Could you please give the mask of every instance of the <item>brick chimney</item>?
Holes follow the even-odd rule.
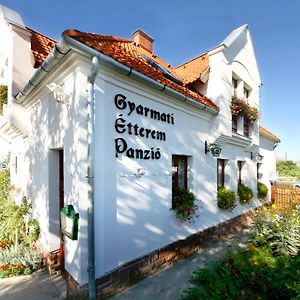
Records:
[[[145,49],[151,53],[152,53],[152,47],[154,39],[152,38],[143,31],[141,29],[137,29],[133,34],[134,38],[134,42],[139,45],[143,47]]]

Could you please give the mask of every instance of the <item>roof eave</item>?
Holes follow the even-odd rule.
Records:
[[[113,58],[102,53],[70,37],[63,35],[62,39],[59,42],[52,50],[40,67],[36,71],[24,88],[17,96],[15,100],[17,103],[22,104],[27,96],[40,85],[41,82],[46,78],[48,73],[52,71],[71,50],[77,51],[92,58],[92,57],[96,56],[114,69],[123,74],[132,76],[141,81],[145,82],[152,87],[161,91],[167,91],[177,98],[186,102],[187,98],[190,103],[194,103],[199,108],[213,114],[218,114],[219,111],[194,99],[190,98],[183,94],[141,73],[130,67],[119,62]]]

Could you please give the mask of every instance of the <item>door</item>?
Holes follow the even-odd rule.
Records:
[[[59,212],[64,206],[64,154],[63,150],[59,150],[58,153],[59,151]],[[64,269],[64,237],[62,233],[60,231],[60,254],[59,252],[60,269]]]

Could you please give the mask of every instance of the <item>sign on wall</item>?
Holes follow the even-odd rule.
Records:
[[[167,137],[166,132],[140,126],[140,125],[132,123],[128,117],[134,114],[172,125],[176,124],[175,123],[174,113],[166,113],[141,105],[137,105],[134,101],[130,101],[122,94],[117,94],[114,99],[114,104],[118,110],[122,111],[115,121],[115,128],[116,132],[123,135],[124,134],[132,135],[146,139],[162,141],[166,141]],[[115,153],[116,157],[123,155],[133,159],[148,159],[157,160],[161,158],[160,148],[140,149],[129,147],[127,140],[122,137],[115,138]]]

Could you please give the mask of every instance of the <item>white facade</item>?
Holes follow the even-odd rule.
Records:
[[[129,76],[125,76],[100,60],[100,67],[95,83],[95,141],[94,180],[96,277],[99,277],[125,263],[178,240],[249,211],[260,204],[256,197],[251,205],[238,205],[231,213],[217,208],[217,159],[205,153],[205,140],[209,143],[218,142],[222,147],[220,159],[226,160],[225,185],[233,191],[237,190],[238,160],[243,162],[242,181],[256,193],[257,175],[256,162],[251,159],[251,152],[268,151],[261,154],[269,159],[261,170],[265,176],[274,170],[274,155],[271,142],[259,141],[258,123],[254,124],[252,136],[248,139],[239,132],[232,134],[230,103],[232,95],[232,76],[238,77],[240,92],[245,84],[251,91],[249,99],[250,104],[259,108],[259,92],[260,80],[248,28],[244,26],[230,34],[222,45],[209,52],[210,66],[209,81],[198,89],[220,107],[220,113],[214,114],[184,102],[167,91],[157,91],[148,84]],[[14,151],[22,162],[22,167],[12,174],[12,181],[22,189],[22,193],[32,202],[34,217],[38,219],[41,227],[40,242],[49,253],[60,248],[59,207],[59,153],[63,150],[64,205],[72,204],[80,216],[78,241],[64,238],[65,256],[65,269],[81,285],[87,282],[87,238],[88,232],[87,207],[89,186],[87,182],[88,130],[87,78],[90,74],[92,56],[88,53],[81,53],[69,46],[71,50],[46,77],[44,81],[14,105],[20,110],[11,109],[11,122],[23,132],[14,139]],[[180,223],[172,210],[172,155],[181,155],[187,157],[188,167],[188,188],[196,195],[197,215],[192,222]],[[57,96],[46,86],[52,83],[61,86],[65,103],[59,102]],[[165,116],[160,120],[150,115],[151,110]],[[28,73],[23,75],[29,81],[31,70],[28,66]],[[16,81],[16,90],[26,82]],[[267,177],[263,177],[263,182],[267,183]]]

